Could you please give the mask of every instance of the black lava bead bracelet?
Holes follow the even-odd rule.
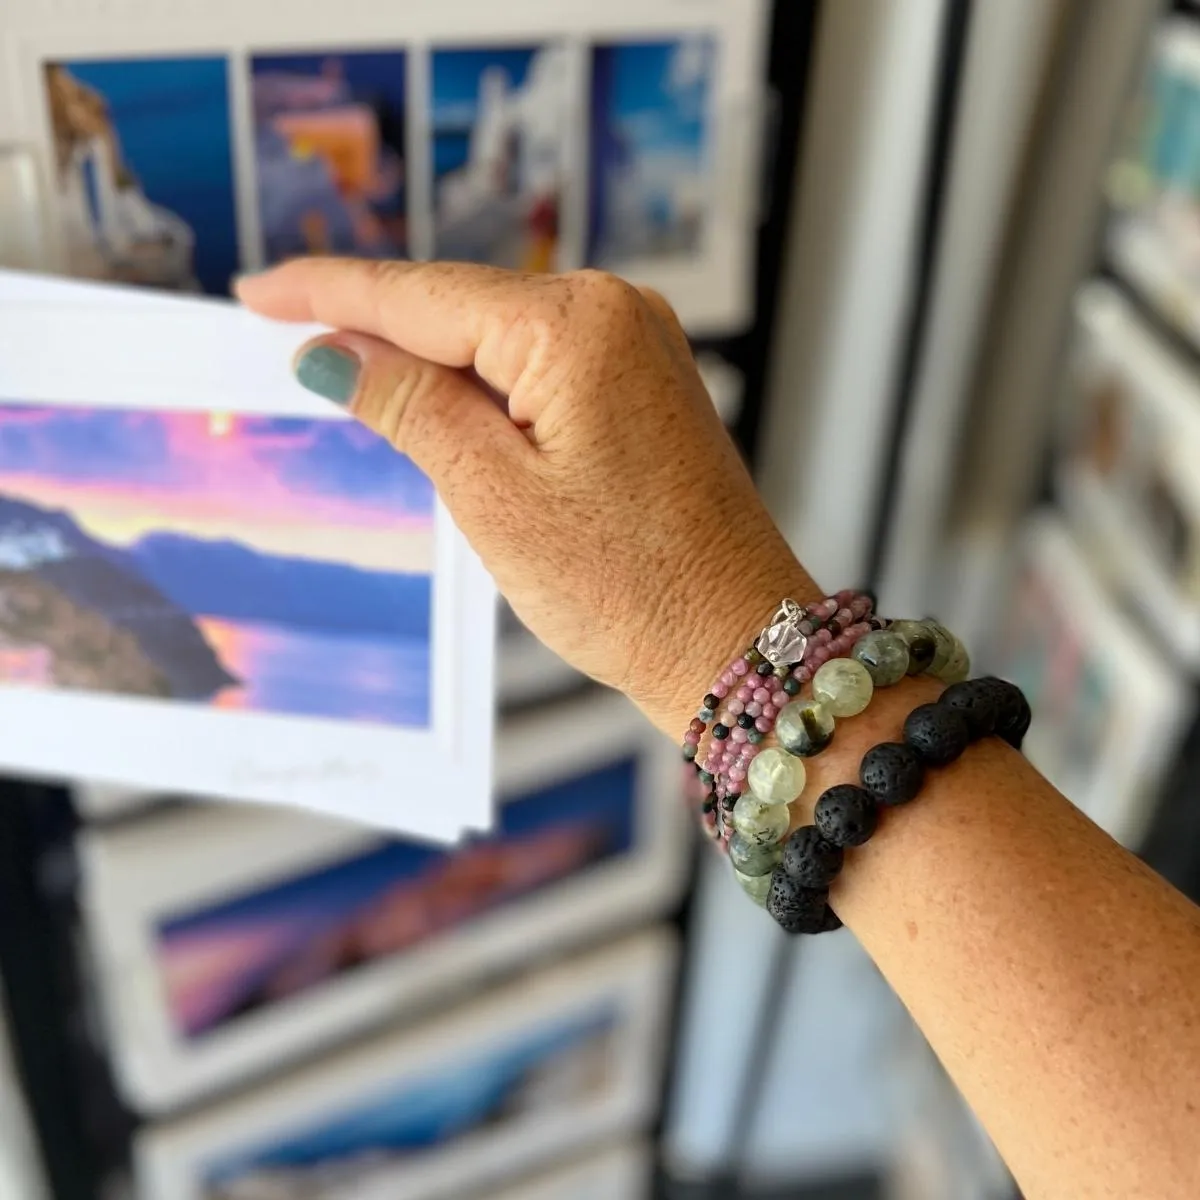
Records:
[[[826,790],[817,801],[812,824],[797,828],[783,844],[782,860],[773,873],[766,903],[767,911],[788,934],[815,934],[837,929],[842,923],[828,904],[828,889],[842,868],[846,849],[863,845],[876,830],[881,809],[895,807],[913,800],[923,785],[927,768],[947,766],[959,757],[973,741],[995,735],[1019,750],[1031,721],[1030,707],[1019,687],[994,677],[954,683],[934,702],[914,708],[903,725],[903,741],[878,744],[865,754],[860,764],[859,784],[840,784]]]

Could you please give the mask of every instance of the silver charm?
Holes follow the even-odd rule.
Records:
[[[775,667],[799,663],[803,658],[808,639],[798,626],[804,615],[802,607],[793,600],[785,599],[767,627],[760,634],[755,647],[761,655]]]

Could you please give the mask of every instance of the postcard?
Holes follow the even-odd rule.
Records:
[[[527,271],[545,271],[560,268],[559,245],[563,197],[568,171],[569,118],[576,105],[572,90],[575,80],[570,52],[565,45],[552,43],[538,46],[436,49],[431,54],[429,120],[433,186],[434,257],[482,262]]]
[[[323,1200],[352,1195],[358,1200],[382,1200],[402,1194],[409,1200],[460,1197],[535,1170],[554,1159],[642,1130],[656,1108],[675,955],[674,937],[661,927],[602,951],[536,974],[419,1029],[385,1036],[178,1122],[147,1126],[135,1138],[135,1172],[142,1194],[161,1200],[227,1200],[253,1195],[300,1195]]]
[[[228,72],[225,57],[172,57],[49,61],[44,68],[44,88],[53,140],[53,197],[62,232],[66,269],[74,276],[153,285],[167,289],[225,294],[239,264]]]
[[[1137,848],[1154,814],[1158,788],[1193,712],[1184,683],[1150,640],[1122,614],[1061,518],[1042,512],[1029,521],[1018,552],[1002,621],[985,660],[988,669],[1021,685],[1033,708],[1034,722],[1024,748],[1028,757],[1069,799],[1125,846]]]
[[[580,698],[552,712],[506,722],[498,742],[499,793],[495,831],[448,850],[409,840],[389,840],[351,825],[220,804],[157,812],[120,828],[89,830],[80,839],[86,922],[122,1092],[138,1111],[161,1112],[258,1073],[496,973],[669,909],[683,892],[688,848],[675,754],[624,699],[611,693]]]
[[[380,258],[407,257],[407,55],[402,51],[261,55],[251,59],[255,165],[260,228],[266,264],[303,254],[324,253]]]
[[[0,334],[0,593],[4,599],[0,662],[0,712],[12,736],[0,748],[4,767],[45,776],[309,807],[422,836],[454,839],[465,828],[488,828],[494,588],[418,470],[376,436],[304,392],[290,377],[290,356],[309,331],[272,325],[230,306],[157,300],[153,305],[82,308],[72,287],[63,303],[4,304]],[[435,790],[445,798],[431,806],[422,795]]]
[[[649,258],[698,256],[713,215],[713,96],[716,44],[710,35],[695,34],[664,41],[600,45],[592,50],[590,262],[618,273],[624,265]]]

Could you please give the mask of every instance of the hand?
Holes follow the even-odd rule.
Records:
[[[300,382],[349,409],[423,469],[523,623],[563,658],[597,680],[627,692],[665,732],[679,733],[716,672],[762,626],[785,595],[803,602],[819,596],[769,517],[701,382],[683,331],[664,299],[599,271],[536,277],[465,264],[385,262],[316,258],[296,261],[238,282],[237,293],[248,308],[277,319],[321,322],[339,331],[306,346],[295,364]]]

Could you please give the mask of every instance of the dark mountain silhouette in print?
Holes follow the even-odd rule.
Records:
[[[205,540],[172,533],[155,533],[144,536],[127,552],[142,574],[175,603],[192,613],[247,622],[261,622],[330,632],[427,640],[431,630],[431,577],[423,575],[369,571],[338,563],[264,554],[233,540]]]
[[[134,563],[116,549],[88,536],[67,513],[48,509],[0,495],[0,570],[33,576],[49,589],[45,598],[58,597],[64,603],[42,605],[46,615],[72,613],[89,615],[113,630],[130,636],[140,655],[165,685],[166,694],[176,699],[205,700],[239,681],[224,667],[190,615],[139,574]],[[70,654],[71,640],[46,629],[41,644],[54,644],[56,657]],[[12,639],[27,642],[34,637],[27,618],[22,633],[9,629]],[[112,690],[141,690],[112,682]],[[63,676],[61,665],[55,669],[56,678]],[[163,694],[161,685],[153,694]]]

